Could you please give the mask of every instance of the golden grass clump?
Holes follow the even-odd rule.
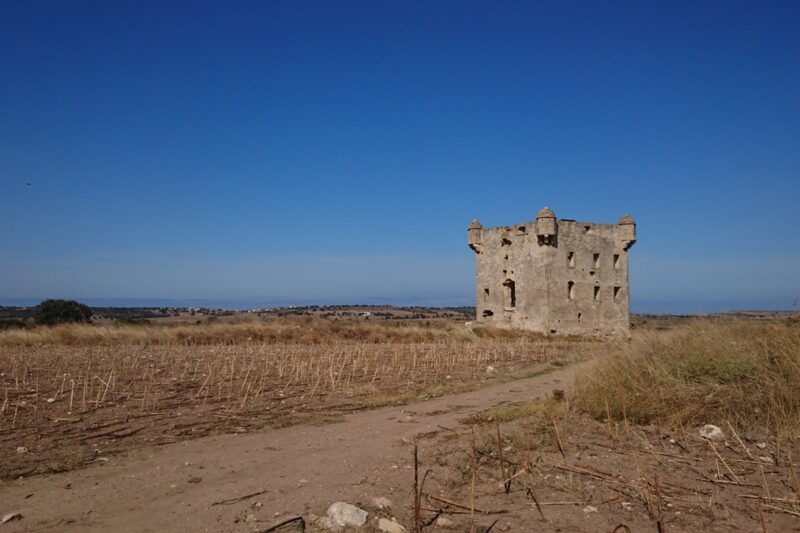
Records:
[[[668,331],[638,331],[629,343],[620,345],[614,354],[600,360],[580,374],[576,381],[574,406],[598,419],[610,418],[638,423],[656,422],[684,426],[711,423],[725,428],[726,422],[746,430],[759,432],[770,431],[778,435],[800,426],[800,328],[791,324],[775,322],[763,323],[748,321],[709,321],[700,321]]]

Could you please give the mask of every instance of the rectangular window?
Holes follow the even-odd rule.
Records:
[[[600,267],[600,254],[598,253],[594,253],[593,256],[594,267],[595,269],[599,269]]]
[[[600,287],[598,286],[594,286],[593,289],[593,298],[595,301],[599,301],[600,299]]]
[[[574,300],[574,281],[568,281],[567,287],[568,291],[567,290],[568,299],[570,300]]]
[[[575,266],[575,252],[570,250],[567,254],[567,264],[569,268],[574,268]]]
[[[621,287],[617,286],[616,285],[613,289],[613,298],[616,302],[619,298],[621,293]]]
[[[507,309],[513,309],[516,305],[515,281],[508,279],[503,283],[505,289],[504,296],[504,307]]]
[[[614,269],[617,270],[620,268],[620,255],[618,254],[614,254],[613,259],[614,265]]]

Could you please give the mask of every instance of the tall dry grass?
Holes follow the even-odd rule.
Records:
[[[574,405],[598,419],[610,418],[640,423],[654,422],[688,426],[710,423],[723,427],[728,422],[743,429],[761,433],[769,431],[779,435],[800,426],[800,328],[789,323],[740,321],[717,322],[708,320],[695,322],[669,331],[637,331],[629,343],[621,343],[611,356],[599,360],[577,377]]]
[[[0,331],[0,346],[27,346],[50,345],[84,346],[135,345],[141,346],[172,345],[191,346],[225,344],[326,344],[332,342],[384,343],[417,343],[467,341],[479,339],[541,339],[540,335],[515,331],[486,328],[468,328],[461,324],[449,322],[371,322],[360,320],[345,321],[310,318],[306,319],[254,320],[234,323],[220,322],[205,322],[198,324],[150,324],[146,325],[106,324],[75,324]]]

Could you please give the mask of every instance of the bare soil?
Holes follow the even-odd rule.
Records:
[[[3,482],[0,492],[0,515],[19,510],[24,518],[2,526],[4,531],[253,531],[262,529],[290,514],[324,514],[329,504],[339,500],[360,505],[378,515],[371,499],[386,496],[395,504],[386,513],[407,524],[412,515],[413,441],[416,435],[448,434],[460,426],[460,421],[498,403],[526,401],[564,386],[573,379],[574,368],[568,367],[536,377],[489,386],[480,390],[431,399],[409,406],[394,406],[344,415],[336,423],[303,424],[257,432],[212,436],[155,447],[145,447],[107,457],[100,448],[94,463],[83,469]]]
[[[689,430],[607,424],[574,413],[551,417],[542,412],[503,425],[484,419],[480,428],[462,428],[458,433],[440,434],[420,445],[420,476],[430,470],[422,494],[422,524],[441,514],[457,522],[459,529],[467,531],[476,523],[478,532],[493,524],[496,531],[687,531],[800,531],[800,493],[797,489],[796,466],[791,462],[800,449],[796,440],[778,446],[775,439],[749,440],[725,427],[726,440],[712,443],[700,437],[696,427]],[[490,413],[519,412],[520,406],[505,406]],[[481,416],[468,421],[478,422]]]
[[[23,518],[0,526],[5,531],[262,531],[292,516],[302,516],[309,531],[317,531],[313,515],[324,515],[329,504],[341,500],[369,510],[371,525],[379,516],[395,518],[412,532],[415,524],[414,470],[422,480],[419,517],[427,532],[442,530],[435,518],[448,518],[454,531],[535,531],[800,531],[799,497],[788,458],[800,455],[797,444],[737,440],[726,427],[727,439],[712,446],[696,436],[696,428],[682,430],[607,424],[558,410],[529,412],[522,408],[543,397],[551,404],[573,381],[578,365],[532,377],[490,385],[475,391],[447,395],[412,404],[343,414],[331,423],[306,423],[288,427],[204,437],[160,446],[146,446],[110,455],[100,446],[90,466],[69,472],[25,477],[0,484],[0,515],[18,510]],[[385,496],[393,503],[391,509],[379,509],[372,499]],[[512,419],[498,424],[492,419],[506,413]],[[280,531],[300,531],[298,521]],[[415,440],[420,461],[414,466]]]

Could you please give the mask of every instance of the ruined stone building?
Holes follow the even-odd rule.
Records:
[[[485,228],[475,219],[468,225],[468,242],[476,257],[476,317],[478,322],[551,334],[626,334],[629,328],[628,251],[636,241],[635,221],[626,214],[615,224],[598,224],[558,218],[547,206],[538,213],[536,220],[508,226]]]

